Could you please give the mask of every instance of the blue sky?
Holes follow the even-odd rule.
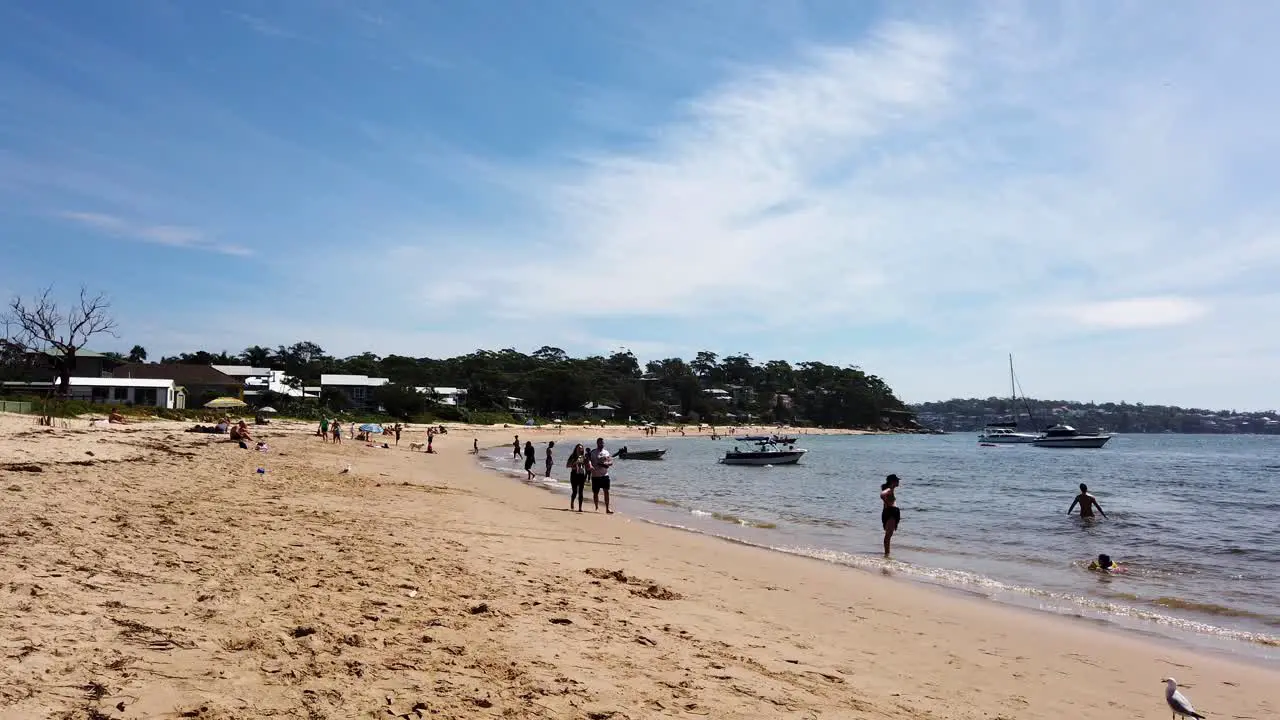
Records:
[[[645,360],[700,350],[859,365],[886,378],[909,401],[998,394],[1007,387],[1005,355],[1014,353],[1025,389],[1036,396],[1260,409],[1279,406],[1280,208],[1272,200],[1280,173],[1279,90],[1270,75],[1280,51],[1267,35],[1280,19],[1280,6],[1085,2],[866,3],[744,0],[393,2],[358,1],[41,3],[0,0],[0,292],[27,294],[53,281],[67,294],[83,282],[112,296],[122,338],[94,344],[164,353],[312,340],[334,353],[448,355],[486,348],[556,345],[578,354],[629,347]]]

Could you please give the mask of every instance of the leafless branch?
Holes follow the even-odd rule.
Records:
[[[116,323],[109,313],[110,303],[102,293],[91,296],[86,288],[81,288],[77,304],[64,314],[52,296],[53,289],[51,285],[38,293],[29,303],[17,296],[11,300],[5,329],[16,325],[17,331],[10,340],[30,350],[53,348],[66,355],[72,355],[97,334],[115,335]]]

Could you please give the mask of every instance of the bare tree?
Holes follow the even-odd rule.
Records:
[[[116,322],[109,314],[110,304],[102,293],[90,297],[86,288],[81,287],[78,302],[64,312],[51,296],[53,289],[50,285],[28,302],[19,297],[11,299],[5,327],[17,330],[8,341],[26,351],[44,351],[59,375],[59,394],[69,394],[70,376],[76,365],[76,354],[93,337],[100,334],[115,335]]]

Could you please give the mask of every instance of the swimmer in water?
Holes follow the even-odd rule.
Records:
[[[1078,504],[1080,508],[1080,517],[1085,518],[1093,517],[1093,509],[1095,508],[1104,518],[1107,517],[1105,513],[1095,497],[1089,493],[1087,485],[1084,483],[1079,484],[1080,493],[1074,499],[1067,512],[1068,516]]]
[[[896,496],[895,492],[900,482],[896,474],[889,474],[882,485],[880,495],[883,505],[881,517],[884,534],[884,557],[889,557],[892,537],[900,521],[900,510],[896,505]]]
[[[1118,564],[1113,561],[1109,555],[1105,554],[1100,554],[1097,559],[1090,563],[1088,569],[1093,571],[1106,572],[1113,572],[1119,569]]]

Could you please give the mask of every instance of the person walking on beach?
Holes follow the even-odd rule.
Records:
[[[566,464],[570,472],[571,495],[570,507],[572,511],[576,499],[578,512],[582,512],[582,505],[584,500],[586,480],[588,472],[586,454],[583,445],[579,443],[574,448]]]
[[[525,470],[527,474],[527,479],[532,480],[536,477],[532,469],[536,461],[536,452],[531,441],[526,441],[524,450],[525,462]]]
[[[513,443],[513,459],[519,459],[521,455],[521,451],[520,447],[519,436],[516,434]]]
[[[593,499],[596,511],[599,510],[600,494],[603,490],[606,514],[613,514],[610,505],[610,481],[609,470],[613,462],[611,454],[605,449],[603,437],[596,440],[596,447],[588,457],[588,466],[591,477],[591,484],[593,492]]]
[[[479,454],[478,438],[473,438],[473,454]]]
[[[395,439],[395,444],[398,446],[401,437],[402,429],[401,424],[397,423],[393,428]]]
[[[886,481],[882,484],[880,494],[883,505],[881,517],[884,534],[883,544],[885,558],[890,557],[891,541],[900,521],[900,510],[896,505],[896,489],[899,485],[899,479],[895,474],[891,474],[886,477]]]
[[[547,478],[551,478],[551,476],[553,465],[553,455],[552,451],[555,445],[555,441],[549,441],[546,449],[545,458],[545,467],[546,471],[545,476]]]
[[[336,444],[340,444],[342,439],[342,434],[341,423],[335,418],[331,424],[333,441]]]
[[[1081,518],[1092,518],[1094,507],[1104,518],[1107,517],[1105,513],[1095,497],[1089,493],[1086,483],[1080,483],[1079,486],[1080,493],[1075,497],[1067,512],[1069,516],[1076,506],[1079,505]]]

